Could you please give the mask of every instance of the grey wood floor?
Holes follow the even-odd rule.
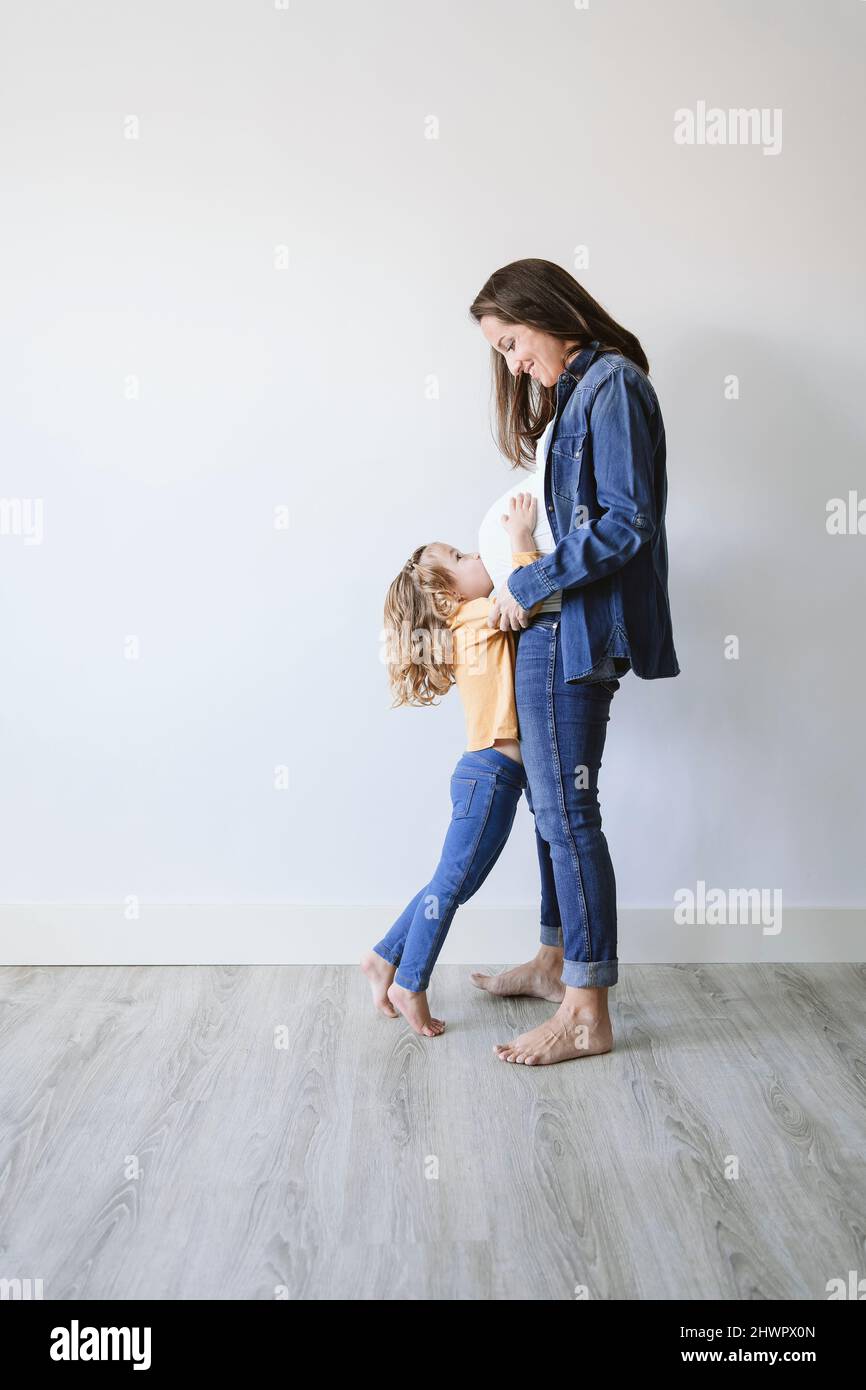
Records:
[[[581,1285],[592,1299],[825,1298],[828,1278],[866,1275],[864,965],[688,966],[626,966],[611,997],[617,1046],[609,1055],[534,1070],[498,1062],[490,1049],[549,1014],[543,1002],[493,1000],[470,987],[467,967],[439,967],[430,997],[449,1028],[439,1040],[420,1041],[402,1024],[373,1015],[365,981],[353,967],[11,967],[0,970],[0,1278],[43,1278],[45,1298],[573,1299]],[[725,1176],[731,1155],[740,1163],[736,1180]],[[289,1046],[274,1045],[283,1024]]]

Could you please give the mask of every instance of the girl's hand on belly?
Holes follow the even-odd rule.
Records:
[[[529,614],[513,597],[506,589],[501,596],[493,598],[488,619],[488,627],[498,628],[503,631],[512,630],[516,631],[528,627]]]

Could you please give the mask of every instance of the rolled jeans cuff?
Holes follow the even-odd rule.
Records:
[[[395,983],[399,986],[411,992],[418,993],[426,991],[429,986],[429,975],[426,979],[421,975],[403,972],[399,966],[395,975]]]
[[[562,949],[563,945],[563,939],[561,927],[558,925],[549,925],[542,922],[540,928],[540,945],[556,947]]]
[[[618,958],[607,961],[585,962],[564,959],[561,982],[568,987],[577,988],[587,988],[608,987],[616,984],[618,977]]]
[[[400,956],[390,951],[380,943],[372,948],[373,952],[377,954],[383,959],[391,965],[398,966],[400,961]]]

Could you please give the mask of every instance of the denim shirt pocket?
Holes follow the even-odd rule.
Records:
[[[577,500],[586,430],[580,433],[561,436],[553,442],[550,454],[551,478],[551,487],[554,494],[573,503]]]

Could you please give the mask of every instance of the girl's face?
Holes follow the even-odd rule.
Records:
[[[478,554],[465,554],[446,544],[436,542],[427,547],[422,558],[444,569],[452,578],[455,590],[464,601],[489,596],[493,588],[493,582]]]
[[[527,374],[544,386],[550,387],[555,385],[563,369],[563,356],[567,360],[578,348],[569,348],[559,339],[550,334],[519,324],[509,324],[492,315],[483,315],[479,322],[482,332],[489,343],[504,356],[509,371],[516,377]]]

